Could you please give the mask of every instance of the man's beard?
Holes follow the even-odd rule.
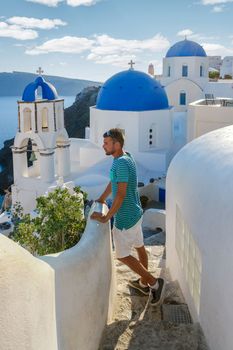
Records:
[[[110,155],[114,154],[115,150],[115,149],[110,150],[112,151],[106,151],[105,149],[105,153],[106,155]]]
[[[107,155],[111,155],[115,152],[111,151],[113,152],[107,151],[105,151],[105,154]]]

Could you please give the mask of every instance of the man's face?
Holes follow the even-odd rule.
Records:
[[[116,144],[111,137],[105,137],[103,141],[103,148],[105,152],[106,155],[113,155],[116,151]]]

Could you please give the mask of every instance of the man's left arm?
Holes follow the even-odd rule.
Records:
[[[105,223],[112,218],[117,211],[118,211],[122,204],[126,195],[128,182],[119,182],[117,186],[117,193],[110,209],[106,215],[104,215],[101,213],[95,212],[91,215],[91,219],[94,219],[100,222]]]

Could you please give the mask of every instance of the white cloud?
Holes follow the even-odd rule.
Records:
[[[164,37],[158,34],[153,37],[149,39],[141,40],[134,40],[116,39],[104,34],[104,35],[95,36],[96,41],[96,45],[92,49],[92,53],[99,55],[111,54],[109,55],[118,54],[128,54],[128,53],[132,54],[137,52],[141,52],[147,50],[154,52],[160,52],[165,49],[169,48],[169,41]]]
[[[99,0],[67,0],[67,5],[74,6],[72,7],[81,6],[91,6],[96,4]]]
[[[53,52],[70,53],[74,53],[78,54],[91,48],[94,43],[94,41],[86,38],[80,37],[64,36],[66,37],[63,37],[58,39],[54,39],[47,41],[41,45],[33,48],[29,49],[26,50],[26,54],[33,55],[45,54]]]
[[[110,64],[116,66],[122,67],[126,67],[128,62],[132,59],[136,60],[138,64],[140,59],[140,54],[145,54],[149,52],[160,52],[169,47],[169,41],[164,37],[158,34],[151,38],[143,40],[136,40],[116,39],[105,34],[103,35],[95,36],[96,43],[91,47],[91,51],[87,58],[87,59],[95,62],[101,64]]]
[[[224,46],[220,44],[208,43],[202,43],[202,45],[205,50],[207,54],[207,55],[211,56],[215,55],[224,56],[233,55],[233,48],[227,48]]]
[[[26,54],[33,55],[45,54],[53,52],[72,53],[78,54],[88,50],[90,51],[87,58],[98,63],[110,63],[114,65],[121,65],[124,61],[124,66],[131,58],[135,58],[135,54],[150,52],[152,53],[157,52],[161,52],[169,47],[169,41],[164,37],[158,34],[151,38],[143,40],[134,40],[116,39],[106,35],[95,35],[93,39],[67,36],[59,39],[55,39],[44,42],[43,44],[26,50]]]
[[[26,0],[29,2],[37,3],[43,5],[45,5],[51,7],[55,7],[61,2],[66,2],[67,4],[68,5],[73,7],[80,6],[91,6],[102,0],[66,0]]]
[[[55,7],[57,6],[59,2],[64,1],[62,0],[26,0],[29,2],[37,3],[39,4],[46,5],[50,7]]]
[[[67,23],[59,19],[46,19],[48,18],[41,19],[25,17],[19,17],[15,16],[8,19],[7,20],[8,23],[20,26],[24,28],[29,28],[48,29],[56,28],[59,26],[65,26]]]
[[[189,29],[185,29],[180,31],[177,33],[177,36],[183,36],[181,37],[188,36],[192,36],[193,35],[193,31]]]
[[[212,10],[212,12],[217,13],[223,12],[224,6],[214,6]]]
[[[205,5],[215,5],[229,3],[233,2],[233,0],[202,0],[202,4]]]
[[[114,55],[99,55],[92,53],[91,53],[87,56],[87,60],[94,61],[95,63],[102,64],[110,64],[114,66],[123,67],[127,67],[127,64],[131,59],[135,61],[136,57],[135,55],[122,55],[120,56],[116,54]]]
[[[31,40],[37,38],[38,36],[37,32],[33,30],[29,29],[25,29],[17,25],[10,25],[4,22],[0,22],[0,37],[7,37],[16,39],[21,40]]]
[[[186,29],[179,31],[177,34],[177,36],[181,36],[182,37],[187,36],[187,40],[188,39],[194,40],[198,42],[206,40],[217,40],[220,38],[216,36],[208,36],[197,33],[195,33],[190,29]]]

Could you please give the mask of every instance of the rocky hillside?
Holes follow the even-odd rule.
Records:
[[[89,111],[89,107],[95,105],[97,97],[100,87],[91,86],[93,87],[87,87],[82,90],[76,97],[75,101],[72,106],[65,109],[65,126],[68,133],[69,137],[81,138],[85,138],[85,127],[89,125],[89,118],[90,116]]]
[[[76,97],[75,102],[69,108],[65,109],[65,126],[67,130],[69,137],[75,137],[84,138],[85,134],[85,127],[89,125],[89,107],[95,105],[98,92],[100,87],[93,86],[84,88]],[[4,147],[0,151],[0,163],[2,170],[0,173],[0,194],[4,194],[2,190],[6,188],[13,183],[13,168],[12,153],[10,148],[13,144],[14,139],[4,141]]]

